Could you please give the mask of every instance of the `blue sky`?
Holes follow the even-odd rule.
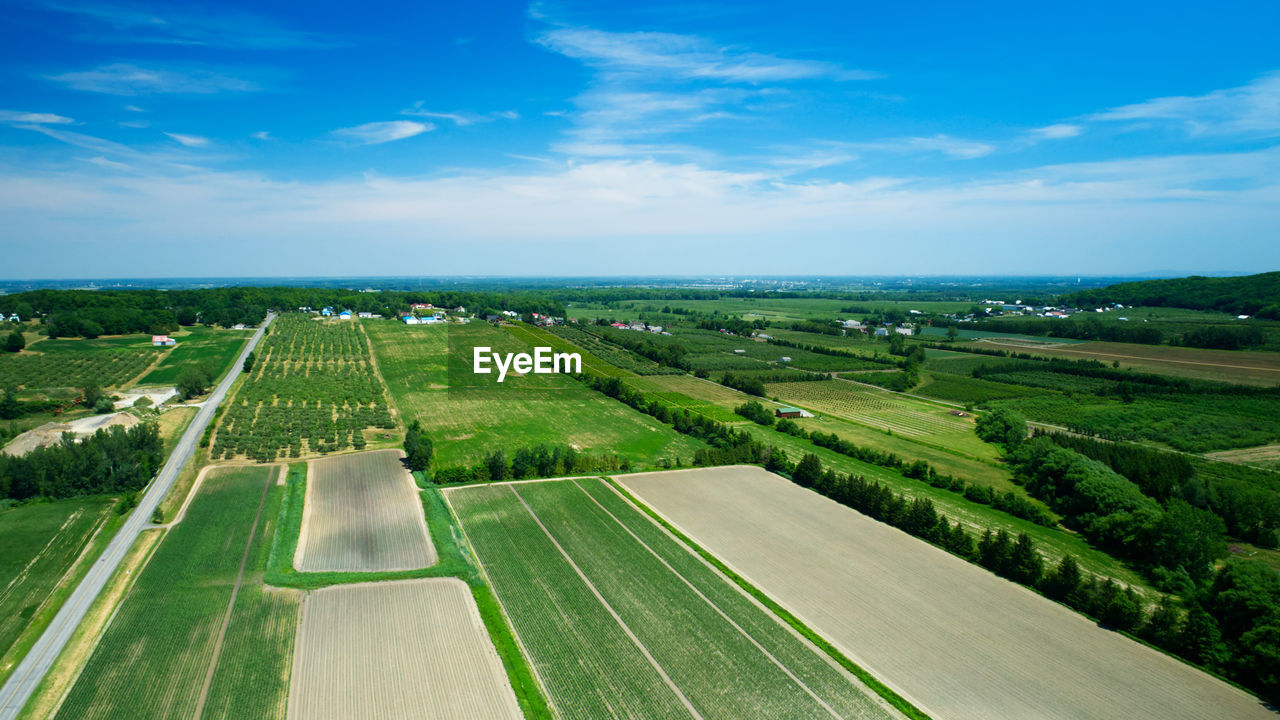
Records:
[[[0,1],[0,277],[407,275],[764,274],[1116,274],[1280,269],[1280,10],[1275,2],[1203,3],[701,3],[360,3],[158,4]]]

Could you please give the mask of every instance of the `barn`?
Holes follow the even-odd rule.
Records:
[[[778,418],[798,418],[803,417],[803,411],[799,408],[788,406],[781,406],[775,410],[775,416]]]

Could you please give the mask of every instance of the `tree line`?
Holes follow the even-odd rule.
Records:
[[[1161,279],[1124,283],[1073,293],[1064,297],[1064,301],[1081,306],[1095,306],[1116,303],[1154,307],[1173,307],[1198,310],[1223,312],[1235,315],[1246,314],[1268,319],[1280,319],[1280,271],[1247,276],[1215,278],[1196,276],[1173,279]]]
[[[0,454],[0,497],[22,500],[37,498],[62,498],[101,493],[132,492],[143,488],[157,473],[164,461],[163,446],[155,424],[148,422],[127,429],[119,426],[103,429],[77,443],[68,433],[55,445],[35,449],[20,457]]]

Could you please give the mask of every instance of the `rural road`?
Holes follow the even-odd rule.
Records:
[[[254,334],[234,365],[204,403],[156,477],[144,494],[126,522],[61,608],[52,622],[36,642],[0,691],[0,720],[15,720],[68,641],[94,600],[102,590],[142,530],[148,526],[153,513],[195,451],[198,441],[239,372],[248,353],[254,350],[275,314],[269,314]]]

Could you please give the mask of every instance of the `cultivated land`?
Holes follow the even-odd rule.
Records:
[[[453,577],[328,587],[311,593],[304,602],[294,662],[288,717],[292,720],[316,720],[449,718],[459,720],[514,720],[522,717],[501,663],[490,641],[467,584]]]
[[[359,324],[349,321],[324,321],[297,314],[284,314],[274,323],[272,331],[261,343],[254,368],[227,407],[213,442],[212,459],[229,459],[241,456],[262,462],[349,449],[364,449],[371,438],[379,436],[375,429],[390,430],[397,426],[387,407],[385,393],[369,353],[368,342]]]
[[[915,400],[876,387],[839,380],[825,381],[777,383],[765,385],[767,392],[783,401],[917,440],[926,440],[986,455],[992,452],[973,432],[973,418],[953,416],[950,410],[934,404]]]
[[[250,331],[225,330],[205,327],[192,327],[171,336],[178,341],[176,346],[166,351],[158,364],[139,380],[140,384],[170,385],[174,383],[183,369],[187,367],[208,367],[214,370],[215,378],[230,368],[230,364],[236,359],[250,335]]]
[[[740,466],[617,477],[624,487],[871,672],[935,718],[989,720],[1112,718],[1269,718],[1275,716],[1251,696],[1174,659],[1096,625],[1073,612],[893,528],[877,522],[760,469]]]
[[[897,716],[882,701],[597,479],[577,480],[545,481],[452,489],[446,493],[558,716],[568,718],[876,718]]]
[[[1209,458],[1267,469],[1280,471],[1280,444],[1271,445],[1205,454]]]
[[[311,461],[302,527],[294,562],[296,569],[305,572],[368,572],[417,569],[429,566],[437,560],[435,550],[428,536],[421,503],[412,477],[402,463],[403,454],[395,449],[345,455]]]
[[[100,543],[91,545],[90,541],[113,518],[114,498],[101,497],[32,504],[0,510],[0,680],[5,679],[35,637],[49,623],[51,613],[101,549]]]
[[[1107,363],[1117,362],[1122,366],[1145,372],[1154,372],[1173,376],[1259,386],[1272,386],[1280,384],[1280,352],[1234,351],[1093,341],[1065,346],[1048,345],[1053,339],[1041,338],[1035,343],[1016,343],[1005,341],[978,341],[974,347],[993,348],[1045,357],[1072,359],[1094,359]]]
[[[677,456],[689,459],[702,444],[595,392],[565,375],[510,376],[499,386],[494,375],[474,375],[471,371],[471,347],[488,345],[496,352],[529,352],[531,347],[504,329],[477,322],[462,326],[409,326],[389,321],[367,323],[380,369],[396,405],[406,421],[417,418],[430,430],[435,447],[435,467],[476,464],[489,452],[500,448],[506,451],[543,443],[569,444],[587,453],[610,453],[646,465]]]
[[[203,711],[213,718],[248,711],[254,717],[281,717],[283,708],[280,665],[290,655],[298,604],[282,595],[267,599],[270,609],[260,607],[266,595],[239,592],[251,560],[259,562],[269,542],[267,525],[279,500],[275,467],[239,467],[214,470],[205,475],[182,521],[173,528],[137,578],[57,712],[57,718],[162,718],[198,716],[209,698],[232,696]],[[210,692],[210,683],[231,682],[235,686]],[[227,657],[233,665],[222,668],[219,657]]]

